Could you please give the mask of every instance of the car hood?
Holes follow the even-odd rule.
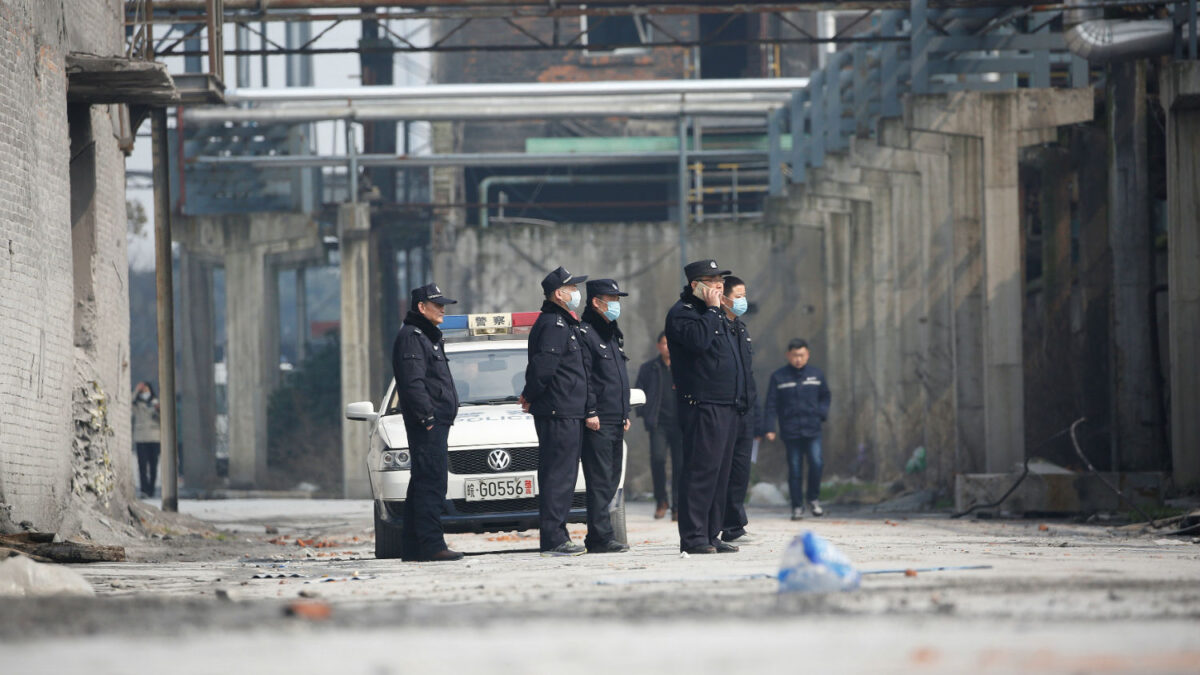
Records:
[[[537,446],[537,438],[532,416],[523,412],[518,404],[497,405],[465,406],[459,409],[455,423],[451,426],[448,439],[448,448],[490,446]],[[392,415],[383,419],[381,423],[384,439],[388,447],[400,448],[409,446],[401,415]]]

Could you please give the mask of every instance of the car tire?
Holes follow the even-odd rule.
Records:
[[[615,540],[623,544],[628,545],[628,541],[626,523],[626,509],[623,488],[618,490],[615,508],[610,511],[610,518]]]
[[[403,528],[389,523],[381,517],[382,504],[376,501],[374,511],[375,549],[375,558],[380,559],[396,559],[402,557],[403,549]]]

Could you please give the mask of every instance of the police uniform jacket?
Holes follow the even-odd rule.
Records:
[[[522,394],[530,404],[530,413],[534,415],[573,419],[582,419],[587,416],[588,375],[581,343],[580,323],[571,313],[553,302],[545,301],[540,314],[531,329],[528,342],[528,361],[525,384]]]
[[[761,430],[764,425],[757,396],[757,388],[752,369],[753,351],[753,344],[747,326],[738,316],[732,320],[733,333],[738,339],[739,351],[746,376],[747,414],[752,415],[751,426],[754,436],[763,435]]]
[[[824,375],[816,366],[808,365],[798,370],[789,364],[777,370],[771,375],[766,395],[765,412],[765,431],[773,431],[778,418],[781,436],[785,438],[815,438],[821,436],[821,423],[826,420],[831,402],[831,394]]]
[[[738,353],[737,341],[732,331],[732,324],[725,318],[722,309],[706,307],[704,301],[694,295],[690,287],[685,287],[680,299],[668,312],[665,329],[671,356],[672,375],[679,396],[684,403],[703,403],[738,406],[744,410],[747,405],[745,376]]]
[[[429,426],[435,423],[452,425],[456,417],[459,403],[444,348],[443,335],[439,328],[418,312],[410,310],[406,316],[394,344],[392,357],[394,374],[402,413],[407,419]]]
[[[628,358],[623,351],[623,335],[615,320],[610,322],[589,306],[583,314],[580,329],[590,373],[588,391],[587,416],[598,416],[602,424],[623,424],[625,420],[630,418],[630,382],[627,370]]]

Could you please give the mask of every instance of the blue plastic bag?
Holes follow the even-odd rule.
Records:
[[[806,532],[794,538],[785,551],[778,575],[779,593],[796,592],[822,593],[857,589],[862,577],[846,557],[828,541],[810,531]]]

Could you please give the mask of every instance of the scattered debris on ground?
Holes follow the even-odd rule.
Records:
[[[106,562],[125,562],[125,548],[118,546],[109,546],[63,541],[55,541],[55,533],[26,532],[12,535],[0,535],[0,555],[11,556],[15,553],[23,554],[38,562],[79,563]]]

